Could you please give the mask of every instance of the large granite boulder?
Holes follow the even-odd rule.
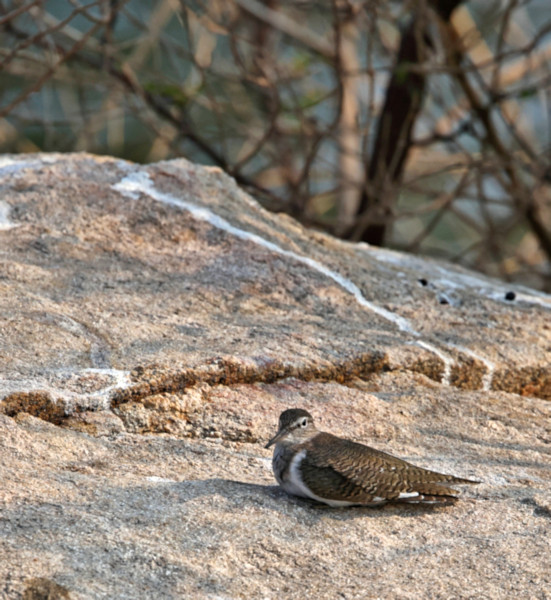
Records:
[[[551,296],[506,284],[445,263],[341,241],[302,228],[290,218],[266,212],[221,171],[177,160],[145,167],[88,155],[0,156],[0,597],[11,598],[551,598],[549,556],[551,533]],[[482,485],[465,490],[456,506],[331,509],[289,496],[275,486],[265,442],[275,431],[280,410],[296,406],[311,410],[321,428],[361,441],[433,469],[482,480]]]

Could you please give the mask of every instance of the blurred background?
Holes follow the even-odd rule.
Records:
[[[88,151],[144,163],[179,157],[222,168],[269,210],[288,213],[306,225],[344,238],[450,260],[503,279],[551,292],[551,5],[549,0],[393,1],[383,0],[0,0],[0,153]]]

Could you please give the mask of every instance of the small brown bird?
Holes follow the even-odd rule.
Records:
[[[457,500],[458,491],[442,484],[474,484],[479,482],[431,471],[414,465],[381,451],[317,430],[310,413],[302,409],[287,409],[280,415],[278,432],[265,447],[275,446],[272,463],[275,477],[284,490],[291,494],[312,499],[336,507],[356,505],[375,506],[391,501],[398,502],[436,504],[449,504]]]

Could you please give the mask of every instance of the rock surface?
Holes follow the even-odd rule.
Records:
[[[88,155],[0,156],[0,598],[508,598],[551,598],[550,540],[551,534],[551,296],[491,280],[451,265],[340,241],[306,230],[287,217],[268,214],[221,172],[179,160],[144,167]],[[264,444],[274,432],[280,410],[298,405],[311,411],[322,428],[372,445],[427,467],[484,481],[465,491],[459,504],[444,508],[389,506],[379,509],[328,509],[287,495],[275,486]]]

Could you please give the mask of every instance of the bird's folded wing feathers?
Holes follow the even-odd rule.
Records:
[[[367,491],[375,493],[388,493],[414,491],[422,484],[439,483],[468,483],[469,481],[417,467],[381,451],[325,433],[320,433],[308,443],[309,447],[314,451],[308,453],[309,461],[314,466],[321,468],[331,468],[355,485]],[[442,487],[442,492],[446,494],[446,488]]]

